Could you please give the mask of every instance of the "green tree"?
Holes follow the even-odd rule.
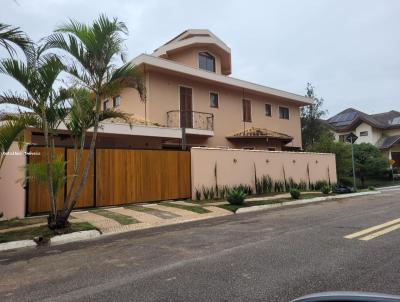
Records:
[[[56,130],[65,116],[66,112],[63,105],[65,95],[54,89],[54,84],[58,76],[63,69],[63,65],[56,56],[48,55],[43,55],[42,48],[38,48],[33,48],[32,56],[28,57],[27,62],[13,59],[5,59],[0,62],[0,72],[13,78],[21,84],[24,89],[24,93],[8,92],[4,92],[0,94],[0,104],[9,104],[17,106],[19,110],[19,114],[6,114],[2,115],[2,120],[7,122],[0,129],[0,136],[2,140],[0,148],[6,151],[21,130],[27,127],[33,127],[43,130],[46,148],[46,162],[45,166],[47,178],[48,191],[50,195],[51,209],[52,214],[55,215],[56,211],[56,192],[52,175],[53,164],[56,159],[54,148],[54,136]]]
[[[377,147],[369,143],[363,143],[359,144],[354,144],[354,155],[355,163],[356,175],[360,178],[362,186],[364,186],[365,180],[368,177],[383,177],[384,173],[389,167],[387,158],[383,155]]]
[[[307,148],[307,151],[314,152],[331,153],[335,154],[336,160],[337,175],[339,179],[346,176],[350,175],[352,168],[351,149],[350,145],[346,144],[342,142],[338,142],[334,141],[330,135],[322,135],[317,141]]]
[[[68,61],[64,62],[66,72],[76,78],[81,86],[87,88],[94,96],[94,105],[93,128],[89,151],[88,159],[84,164],[83,172],[76,189],[73,194],[68,194],[65,203],[65,208],[57,216],[57,225],[62,226],[67,220],[78,198],[84,187],[94,155],[94,149],[97,137],[101,112],[101,101],[109,97],[117,95],[122,89],[128,87],[137,89],[143,100],[145,100],[145,87],[142,81],[140,73],[129,63],[125,63],[120,67],[116,67],[116,61],[119,56],[124,63],[123,40],[123,35],[127,35],[128,31],[124,23],[115,18],[111,20],[102,15],[90,25],[85,24],[71,20],[67,24],[63,25],[56,29],[55,33],[50,36],[46,39],[46,49],[55,49],[64,51],[72,57],[73,61]]]
[[[27,56],[31,56],[32,52],[33,43],[25,33],[21,31],[19,27],[15,27],[6,24],[0,23],[0,46],[4,47],[11,56],[16,55],[16,50],[14,46],[17,46],[23,50]]]
[[[306,96],[312,100],[312,104],[300,108],[301,125],[302,135],[302,140],[303,148],[306,149],[314,143],[320,139],[320,137],[328,135],[330,133],[328,128],[326,124],[322,121],[322,117],[328,112],[322,109],[324,101],[324,98],[319,98],[315,95],[314,88],[311,83],[307,83],[307,92]]]

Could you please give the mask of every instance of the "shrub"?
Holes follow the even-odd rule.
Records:
[[[369,185],[368,190],[373,191],[375,190],[375,187],[374,186],[370,186]]]
[[[270,176],[268,175],[264,175],[260,178],[257,178],[256,181],[255,186],[256,184],[256,194],[262,194],[272,192],[273,184],[273,182]]]
[[[352,187],[350,186],[353,186],[353,179],[349,177],[341,177],[338,182],[341,185],[348,186]]]
[[[211,199],[210,198],[210,190],[208,188],[204,187],[202,188],[203,194],[203,196],[205,200]]]
[[[320,181],[322,180],[316,182],[314,188],[315,186],[315,190],[317,190],[317,191],[322,189],[324,186],[328,186],[328,185],[327,181],[324,180]]]
[[[215,196],[214,186],[213,188],[212,186],[209,190],[209,199],[213,200]]]
[[[301,194],[300,190],[296,189],[291,189],[290,192],[291,197],[294,199],[299,199]]]
[[[331,189],[328,185],[326,185],[322,187],[321,190],[322,193],[327,195],[328,194],[330,193]]]
[[[197,201],[200,201],[201,199],[201,192],[200,191],[196,189],[195,193],[195,197]]]
[[[283,181],[276,181],[274,184],[274,192],[283,192],[285,191],[284,187],[285,189],[285,185]]]
[[[236,188],[229,191],[227,199],[230,204],[235,205],[242,205],[246,196],[246,194],[243,190],[239,189]]]
[[[252,189],[250,185],[242,184],[240,184],[232,187],[233,190],[239,190],[244,192],[245,194],[250,195],[251,195],[253,190]]]

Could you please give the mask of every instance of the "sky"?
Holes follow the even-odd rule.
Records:
[[[317,96],[325,98],[324,108],[328,110],[327,118],[351,106],[370,114],[393,110],[400,110],[400,0],[273,0],[256,1],[216,0],[212,1],[172,0],[148,0],[144,1],[128,0],[1,0],[0,22],[21,27],[33,39],[37,41],[49,34],[59,25],[71,18],[88,24],[102,13],[125,22],[129,30],[129,35],[126,40],[127,58],[131,59],[142,53],[149,53],[186,29],[193,28],[209,29],[228,45],[232,52],[232,76],[237,78],[302,95],[306,93],[307,82],[313,83]],[[0,91],[21,90],[20,84],[0,73]],[[0,49],[0,57],[6,57],[7,53]]]

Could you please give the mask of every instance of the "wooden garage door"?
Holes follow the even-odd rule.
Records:
[[[177,151],[145,150],[128,150],[98,149],[96,153],[96,206],[117,205],[129,203],[184,198],[190,198],[190,152]]]

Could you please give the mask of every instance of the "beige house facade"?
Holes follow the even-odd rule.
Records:
[[[396,167],[400,166],[400,112],[392,110],[392,111],[376,114],[367,114],[352,108],[348,108],[327,120],[329,126],[337,141],[345,141],[346,136],[351,133],[354,133],[358,138],[355,143],[357,144],[364,143],[369,143],[378,147],[388,159],[392,159],[395,161],[394,166]]]
[[[309,98],[230,77],[231,71],[231,49],[209,30],[187,30],[157,49],[150,55],[142,54],[132,60],[132,64],[136,66],[144,76],[146,90],[146,101],[142,102],[136,90],[126,89],[118,96],[103,101],[103,108],[114,108],[134,115],[135,119],[163,128],[175,129],[179,135],[185,127],[187,147],[215,147],[278,150],[302,150],[299,107],[310,104]],[[156,145],[149,140],[148,145],[159,149],[170,148],[181,148],[182,137],[160,137]]]

